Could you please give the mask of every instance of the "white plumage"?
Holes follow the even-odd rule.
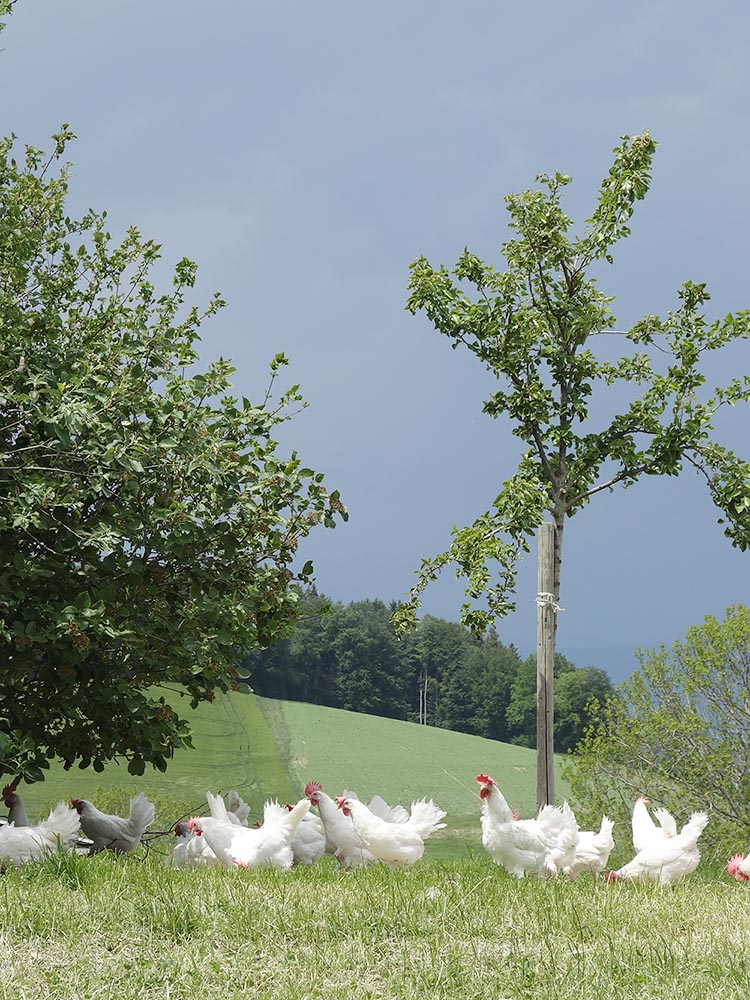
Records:
[[[204,838],[196,835],[190,830],[187,821],[180,821],[175,826],[176,841],[167,862],[174,867],[190,867],[215,866],[220,863]]]
[[[606,866],[610,854],[614,847],[613,830],[614,822],[604,815],[598,831],[579,831],[574,861],[572,865],[567,866],[562,870],[572,881],[584,870],[596,875],[600,874]]]
[[[657,882],[661,885],[674,884],[696,868],[700,859],[697,842],[709,820],[708,815],[704,812],[694,812],[681,830],[673,836],[655,836],[629,863],[617,870],[609,873],[606,877],[609,882],[625,879],[645,878]]]
[[[249,822],[250,806],[242,799],[237,791],[233,789],[228,792],[227,797],[227,810],[229,814],[235,816],[239,825],[248,826]]]
[[[221,864],[227,867],[263,867],[292,868],[293,854],[291,843],[304,816],[311,806],[306,798],[301,800],[289,811],[274,802],[267,802],[264,808],[264,822],[259,828],[247,828],[213,817],[203,818],[193,817],[188,824],[189,829],[199,837],[203,836]]]
[[[306,785],[305,793],[311,804],[317,807],[326,834],[326,850],[334,855],[343,868],[364,867],[377,862],[377,858],[365,847],[350,817],[345,816],[337,807],[336,802],[324,792],[318,782],[310,782]]]
[[[77,836],[79,825],[78,813],[64,802],[60,802],[44,821],[34,826],[15,827],[14,825],[7,825],[0,828],[0,864],[7,863],[19,865],[31,860],[36,860],[70,847]]]
[[[677,834],[677,825],[674,817],[666,808],[658,808],[653,811],[658,821],[658,825],[654,821],[648,811],[647,806],[651,801],[642,795],[636,801],[634,805],[631,822],[633,846],[637,853],[656,842],[660,842],[673,837]]]
[[[3,802],[8,810],[8,823],[13,824],[16,828],[30,826],[32,825],[28,817],[23,799],[13,786],[8,785],[3,788],[2,795]]]
[[[414,802],[406,820],[401,817],[395,821],[384,819],[374,813],[368,806],[356,799],[342,796],[337,799],[338,806],[344,814],[351,817],[354,826],[365,848],[380,861],[393,866],[412,865],[424,855],[424,842],[431,834],[445,826],[441,821],[446,813],[431,800],[427,801],[423,799]]]
[[[126,818],[101,812],[88,800],[75,799],[71,801],[79,815],[81,828],[86,836],[93,842],[89,853],[94,854],[106,849],[119,853],[129,853],[137,848],[144,832],[153,823],[155,816],[155,807],[142,792],[130,800],[129,816]]]
[[[477,777],[483,802],[481,820],[483,845],[494,861],[520,879],[528,871],[543,875],[555,875],[574,864],[578,837],[578,826],[574,815],[567,802],[560,807],[544,805],[535,819],[517,820],[493,778],[482,774]]]
[[[325,831],[321,820],[308,811],[302,819],[290,844],[294,864],[310,864],[322,857],[326,850],[326,842]],[[277,802],[266,802],[264,817],[264,825],[271,819],[275,822],[280,822],[286,814],[292,811],[294,807],[290,805],[281,805]]]

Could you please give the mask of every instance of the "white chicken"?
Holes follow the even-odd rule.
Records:
[[[319,782],[309,782],[305,788],[305,794],[312,805],[317,807],[325,832],[327,845],[326,850],[335,856],[342,868],[364,867],[377,862],[375,856],[365,848],[350,817],[345,816],[337,807],[336,802],[324,792]]]
[[[28,861],[39,859],[70,847],[77,836],[79,825],[79,815],[64,802],[60,802],[51,812],[47,819],[38,824],[20,827],[9,825],[0,828],[0,867],[6,863],[20,865]]]
[[[12,824],[16,827],[27,827],[32,825],[28,817],[22,797],[13,786],[9,785],[3,788],[2,793],[2,799],[4,804],[8,810],[8,823]]]
[[[187,821],[180,821],[175,826],[174,830],[176,838],[176,843],[167,861],[172,867],[187,867],[216,866],[220,862],[203,837],[197,836],[190,830]]]
[[[291,847],[295,865],[310,865],[322,858],[326,851],[326,832],[321,819],[309,811],[303,818],[292,840]],[[290,805],[281,806],[277,802],[272,803],[268,802],[266,806],[267,811],[266,816],[272,815],[279,810],[291,812],[294,806]]]
[[[579,831],[574,863],[564,867],[563,871],[573,882],[582,871],[588,871],[595,875],[600,874],[606,866],[610,854],[614,847],[613,831],[614,823],[605,814],[602,818],[599,831]]]
[[[209,845],[205,837],[197,836],[190,828],[187,821],[179,821],[175,826],[176,842],[167,863],[174,867],[187,867],[214,866],[219,864],[219,860]],[[226,804],[220,795],[207,791],[206,796],[211,818],[235,827],[246,826],[250,808],[240,797],[236,791],[229,791]]]
[[[609,872],[605,877],[609,883],[623,879],[645,878],[657,882],[662,886],[676,883],[696,868],[700,859],[697,841],[708,823],[709,817],[705,812],[695,812],[674,837],[656,837],[640,851],[629,863],[617,870]]]
[[[633,846],[636,854],[655,842],[660,842],[675,836],[677,832],[676,819],[666,808],[658,808],[653,811],[658,821],[658,826],[654,821],[648,811],[647,806],[651,801],[644,796],[639,796],[634,805],[631,822]]]
[[[266,802],[264,809],[264,822],[258,829],[240,826],[212,817],[207,818],[193,817],[188,824],[189,830],[199,837],[203,837],[222,865],[229,867],[249,868],[262,867],[291,868],[293,863],[291,843],[304,816],[311,807],[307,798],[301,800],[289,811],[274,802]]]
[[[391,866],[412,865],[423,857],[426,841],[431,834],[446,826],[441,821],[446,813],[431,800],[427,801],[423,799],[413,802],[407,819],[394,822],[379,817],[365,804],[354,798],[342,796],[336,799],[338,808],[347,816],[351,816],[353,824],[365,848],[379,860]]]
[[[482,773],[477,778],[483,803],[481,819],[483,845],[495,863],[503,867],[518,878],[523,878],[526,870],[543,875],[555,875],[574,864],[578,837],[578,826],[574,815],[567,802],[560,807],[544,805],[535,819],[520,820],[516,818],[493,778]]]
[[[92,855],[106,849],[119,853],[130,853],[139,846],[143,833],[153,823],[155,816],[155,807],[142,792],[130,800],[130,808],[128,818],[103,813],[87,800],[72,799],[71,803],[79,815],[82,832],[93,842],[89,852]]]

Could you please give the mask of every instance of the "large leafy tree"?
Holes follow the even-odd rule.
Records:
[[[411,265],[409,310],[423,310],[439,332],[471,352],[497,379],[498,387],[482,406],[487,415],[507,418],[525,448],[516,472],[505,481],[489,510],[467,527],[454,529],[452,545],[443,553],[424,561],[412,591],[395,616],[400,629],[413,624],[424,588],[449,564],[467,581],[462,621],[479,632],[513,609],[517,562],[545,516],[555,524],[554,604],[559,600],[565,524],[594,497],[649,476],[678,475],[685,466],[695,470],[708,487],[731,543],[744,550],[750,543],[750,465],[711,437],[718,410],[750,399],[750,377],[744,375],[710,391],[703,368],[708,356],[750,333],[750,312],[709,321],[703,311],[709,296],[704,285],[686,281],[679,291],[680,306],[663,318],[648,315],[627,332],[615,331],[610,297],[600,290],[594,277],[612,258],[612,246],[626,235],[635,204],[647,194],[655,142],[648,133],[622,139],[585,230],[576,236],[560,202],[570,178],[560,173],[538,176],[539,188],[506,197],[513,237],[502,246],[507,268],[500,272],[466,249],[452,272],[421,257]],[[608,349],[618,335],[629,350],[613,362],[596,351],[597,336],[607,333]],[[592,399],[602,413],[621,407],[611,418],[594,418],[589,410]]]
[[[185,304],[197,270],[187,259],[176,265],[172,290],[158,293],[149,278],[159,247],[131,228],[120,243],[111,240],[104,215],[90,211],[76,222],[65,213],[68,173],[61,159],[72,133],[64,126],[49,157],[30,147],[16,161],[12,138],[0,143],[0,683],[0,772],[35,780],[48,757],[101,769],[105,760],[124,755],[132,773],[141,773],[148,762],[163,770],[174,749],[189,741],[189,726],[157,688],[172,681],[196,704],[235,683],[235,663],[244,648],[269,645],[295,617],[298,593],[291,584],[311,580],[312,564],[296,565],[298,543],[317,525],[331,526],[346,514],[337,493],[326,491],[322,476],[303,466],[296,454],[280,456],[274,434],[303,403],[297,387],[276,389],[285,356],[274,358],[267,386],[258,403],[231,395],[232,366],[224,359],[199,370],[197,348],[199,325],[223,304],[217,295],[203,312]]]
[[[566,768],[582,823],[595,821],[602,812],[620,820],[620,829],[627,827],[634,800],[644,794],[671,809],[682,822],[693,809],[706,809],[712,818],[705,838],[729,850],[746,849],[750,830],[750,609],[742,605],[729,608],[723,621],[708,615],[701,625],[690,628],[682,642],[639,653],[640,667],[618,690],[618,697],[602,698],[591,706],[595,717]]]

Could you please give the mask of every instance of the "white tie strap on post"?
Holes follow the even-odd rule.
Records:
[[[539,609],[546,606],[550,607],[555,613],[562,612],[566,610],[558,605],[553,593],[545,592],[541,592],[536,594],[536,604]]]

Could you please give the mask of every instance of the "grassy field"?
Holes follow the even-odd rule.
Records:
[[[479,801],[475,777],[481,770],[495,776],[510,802],[525,816],[535,812],[536,753],[527,749],[434,728],[300,703],[274,701],[243,694],[232,694],[200,707],[191,715],[195,749],[178,752],[165,775],[149,769],[143,777],[129,777],[124,766],[110,764],[102,774],[53,765],[45,782],[21,789],[31,817],[38,817],[60,799],[87,798],[107,809],[122,808],[130,795],[143,790],[157,803],[157,828],[165,829],[181,814],[205,812],[205,790],[222,791],[237,788],[258,817],[266,797],[296,802],[309,780],[319,780],[325,789],[337,795],[347,787],[366,799],[377,792],[389,801],[409,804],[415,797],[433,797],[446,810],[448,827],[427,845],[434,857],[470,857],[482,847],[479,843]]]
[[[750,891],[718,870],[698,872],[683,884],[665,890],[651,884],[611,885],[583,876],[576,883],[514,879],[485,859],[446,862],[422,861],[414,869],[341,872],[328,860],[317,866],[288,871],[171,870],[153,861],[103,856],[93,858],[65,857],[9,871],[0,881],[4,901],[0,910],[1,1000],[91,1000],[116,996],[131,1000],[191,1000],[206,996],[284,1000],[439,998],[469,1000],[658,1000],[747,1000],[750,977]]]
[[[101,775],[54,767],[45,783],[22,790],[33,817],[61,798],[88,797],[106,806],[143,788],[158,804],[157,824],[164,828],[180,813],[205,811],[205,791],[237,787],[258,811],[265,796],[296,800],[307,780],[316,779],[335,792],[349,786],[365,798],[377,791],[393,802],[431,795],[448,811],[448,829],[429,841],[425,858],[411,870],[341,871],[329,856],[312,867],[287,871],[175,870],[164,865],[172,844],[167,837],[151,840],[148,852],[125,858],[65,856],[7,871],[0,879],[1,1000],[91,1000],[116,996],[129,1000],[189,1000],[205,996],[283,1000],[396,1000],[406,997],[472,1000],[622,1000],[746,1000],[750,986],[750,891],[708,860],[682,885],[665,889],[649,884],[609,884],[584,875],[577,882],[516,880],[490,862],[480,845],[476,773],[493,773],[513,805],[526,815],[534,812],[535,757],[532,751],[440,730],[313,706],[235,695],[202,707],[192,716],[196,750],[179,753],[165,776],[154,772],[135,779],[113,764]]]

